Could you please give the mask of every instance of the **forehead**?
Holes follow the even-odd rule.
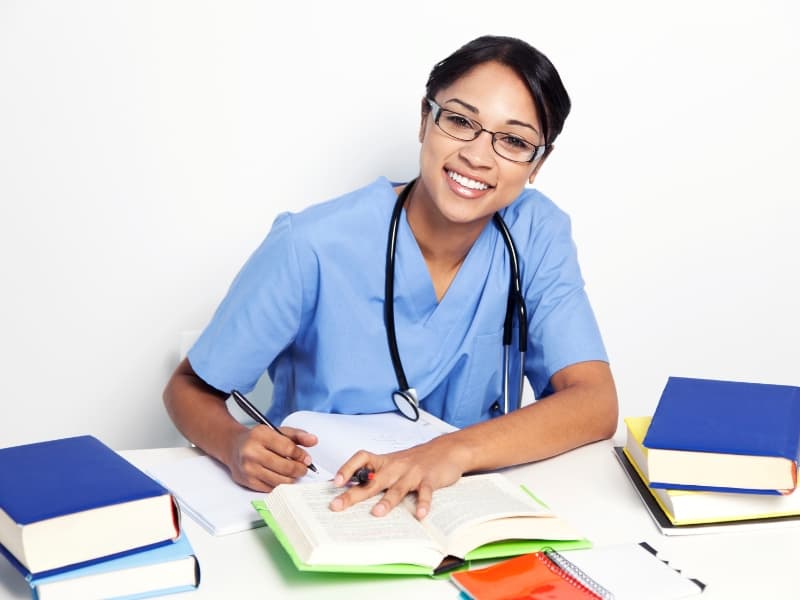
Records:
[[[448,86],[440,90],[436,95],[437,102],[446,103],[455,98],[476,108],[481,119],[504,122],[514,120],[530,123],[539,129],[540,120],[529,88],[516,71],[505,65],[495,62],[488,62],[475,66]]]

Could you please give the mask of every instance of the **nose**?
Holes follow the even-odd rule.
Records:
[[[476,138],[471,141],[463,142],[459,154],[464,159],[473,167],[489,167],[494,163],[493,134],[486,129],[482,129]]]

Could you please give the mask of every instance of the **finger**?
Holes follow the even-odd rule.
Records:
[[[252,490],[262,492],[270,492],[276,487],[281,484],[289,484],[294,483],[295,479],[284,476],[274,472],[264,467],[255,467],[242,469],[241,474],[233,477],[234,481]]]
[[[305,475],[307,471],[307,464],[311,463],[311,458],[306,451],[295,445],[293,441],[265,426],[259,425],[251,430],[247,441],[241,450],[241,460],[243,467],[248,466],[247,475],[266,481],[273,481],[268,476],[266,480],[263,469],[282,475],[285,478],[296,479]]]
[[[257,425],[252,431],[264,449],[280,458],[284,458],[302,465],[306,467],[313,462],[309,453],[304,449],[296,444],[294,439],[281,434],[264,425]],[[307,472],[305,468],[299,470],[290,465],[281,461],[274,464],[278,467],[278,471],[287,475],[297,477],[303,476]],[[316,436],[312,436],[314,440],[316,444]]]
[[[422,520],[429,513],[432,499],[433,489],[429,484],[423,482],[418,487],[417,492],[416,509],[415,514],[418,520]]]
[[[307,447],[313,446],[318,443],[318,438],[316,435],[301,429],[290,427],[280,427],[281,432],[293,440],[297,444]]]
[[[350,481],[350,479],[359,468],[366,467],[376,471],[380,467],[378,457],[370,453],[363,450],[359,450],[339,468],[334,478],[334,486],[341,487]]]
[[[397,484],[387,490],[382,497],[373,507],[370,512],[373,516],[380,517],[384,516],[387,514],[401,502],[408,492],[407,487]]]
[[[365,485],[352,486],[331,501],[329,508],[335,512],[342,511],[357,503],[376,495],[384,488],[374,480]]]

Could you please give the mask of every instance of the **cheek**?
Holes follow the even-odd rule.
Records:
[[[420,165],[421,169],[436,169],[439,162],[438,158],[439,154],[434,140],[429,131],[427,132],[424,131],[420,133],[424,138],[421,145],[420,152]]]

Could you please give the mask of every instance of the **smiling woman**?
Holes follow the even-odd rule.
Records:
[[[396,184],[382,178],[348,194],[294,214],[282,214],[236,278],[209,325],[170,379],[163,397],[170,416],[187,438],[226,465],[237,483],[262,491],[304,476],[311,458],[303,448],[317,443],[313,433],[284,427],[282,435],[265,426],[246,428],[230,416],[224,403],[232,389],[249,391],[266,370],[275,384],[270,417],[277,422],[296,409],[354,414],[392,411],[397,394],[408,394],[412,417],[417,405],[461,429],[405,451],[382,455],[359,452],[341,466],[334,481],[342,487],[359,468],[370,468],[375,476],[367,485],[348,488],[330,504],[339,511],[364,498],[383,493],[372,513],[386,515],[408,492],[417,491],[417,517],[427,515],[433,490],[454,483],[464,473],[532,462],[614,434],[618,402],[603,343],[583,285],[568,217],[541,193],[529,188],[551,151],[571,105],[556,69],[545,56],[520,39],[488,36],[471,41],[434,67],[420,108],[420,174],[413,182]],[[499,408],[512,380],[525,376],[539,400],[509,413]],[[519,361],[507,361],[515,315],[521,333]]]

